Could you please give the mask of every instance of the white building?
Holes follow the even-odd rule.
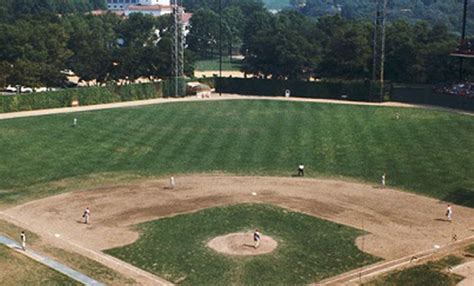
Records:
[[[157,5],[170,6],[170,0],[106,0],[107,2],[107,9],[110,10],[125,10],[130,6],[153,6]]]
[[[173,11],[173,7],[170,5],[130,5],[125,9],[124,10],[124,14],[127,18],[130,14],[135,13],[139,13],[151,15],[156,17],[168,14],[171,14]]]

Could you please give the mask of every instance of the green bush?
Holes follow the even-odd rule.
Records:
[[[285,96],[285,90],[290,90],[292,96],[296,97],[313,98],[344,99],[358,101],[372,101],[370,94],[370,81],[324,81],[314,82],[298,81],[257,79],[253,78],[248,79],[236,78],[215,78],[216,92],[230,93],[234,93],[246,95],[279,96]]]
[[[0,113],[7,112],[35,110],[65,107],[69,106],[73,100],[78,100],[80,105],[91,105],[116,102],[138,100],[145,99],[158,98],[162,97],[161,83],[149,83],[145,84],[136,84],[120,86],[92,87],[78,88],[47,92],[18,94],[5,96],[1,97]]]

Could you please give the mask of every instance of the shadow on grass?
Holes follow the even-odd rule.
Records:
[[[445,201],[464,206],[474,208],[474,189],[461,188],[454,191],[449,192],[442,200]]]

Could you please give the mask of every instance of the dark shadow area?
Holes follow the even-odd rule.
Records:
[[[251,248],[255,248],[253,244],[243,244],[243,246]]]
[[[437,218],[433,220],[436,220],[434,221],[448,222],[450,221],[447,219]]]
[[[447,194],[442,200],[448,202],[468,207],[474,208],[474,189],[472,189],[460,188]]]

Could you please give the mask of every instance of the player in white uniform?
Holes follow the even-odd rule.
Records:
[[[90,209],[87,207],[84,212],[83,215],[85,225],[86,224],[88,224],[90,216]]]
[[[20,239],[22,248],[24,250],[26,250],[26,235],[24,231],[22,231],[20,235]]]
[[[300,163],[299,167],[298,165],[298,176],[304,176],[304,167],[303,163]]]
[[[449,204],[446,211],[446,216],[449,222],[453,221],[452,220],[452,208]]]

